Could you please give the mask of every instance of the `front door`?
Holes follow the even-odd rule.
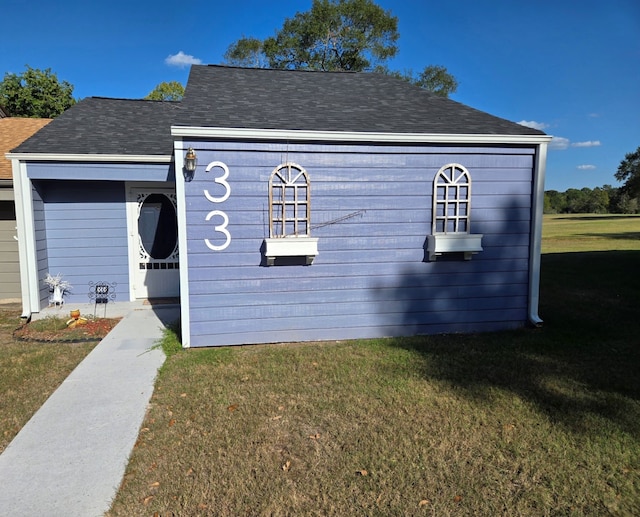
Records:
[[[174,190],[166,189],[130,188],[129,193],[130,219],[130,239],[132,267],[132,287],[134,298],[158,298],[179,296],[179,263],[176,195]]]

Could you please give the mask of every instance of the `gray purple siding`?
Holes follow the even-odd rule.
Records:
[[[45,278],[48,271],[48,257],[44,205],[40,190],[32,186],[32,195],[34,219],[35,246],[37,269],[37,273],[39,282],[38,287],[38,293],[41,306],[47,306],[49,295],[48,287],[41,281]]]
[[[34,183],[40,199],[40,215],[36,219],[36,237],[38,252],[38,279],[41,284],[48,271],[53,275],[60,273],[74,287],[64,300],[68,303],[89,303],[89,282],[104,281],[116,284],[116,300],[125,301],[129,299],[128,251],[126,210],[124,182],[117,182],[64,180],[60,181],[39,180]],[[46,288],[41,288],[41,305],[47,306],[49,294]]]
[[[89,303],[89,282],[105,281],[116,284],[116,301],[128,301],[130,297],[126,191],[127,181],[140,184],[165,182],[172,187],[175,177],[173,164],[82,163],[42,162],[28,164],[28,175],[33,184],[34,219],[40,302],[42,308],[47,306],[50,294],[43,281],[48,271],[53,275],[60,273],[72,284],[73,290],[64,298],[67,303]]]
[[[190,347],[273,342],[323,340],[451,332],[487,331],[523,326],[527,319],[528,272],[532,177],[535,151],[531,148],[492,148],[240,143],[195,143],[199,165],[193,181],[185,183],[190,327]],[[260,249],[268,231],[268,178],[274,167],[289,160],[305,168],[311,177],[312,236],[318,238],[319,253],[312,266],[293,265],[265,267]],[[467,262],[458,257],[444,257],[429,263],[425,257],[426,236],[431,232],[432,181],[439,168],[454,161],[468,168],[472,179],[471,233],[482,233],[484,250]],[[221,161],[229,167],[230,196],[224,202],[212,203],[202,194],[206,188],[212,196],[222,196],[225,188],[213,182],[222,169],[204,170],[211,161]],[[211,251],[204,240],[220,245],[226,238],[213,227],[222,223],[220,215],[205,221],[212,210],[221,210],[228,216],[231,241],[226,250]]]
[[[28,174],[32,180],[66,180],[77,181],[81,180],[102,181],[107,180],[112,182],[121,181],[141,181],[148,182],[155,181],[159,182],[170,181],[175,181],[175,175],[173,165],[165,164],[146,164],[108,163],[80,163],[55,162],[51,163],[29,163]]]

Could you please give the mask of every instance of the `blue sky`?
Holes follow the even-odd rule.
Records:
[[[504,118],[538,127],[554,137],[548,157],[546,190],[618,185],[613,176],[623,156],[640,146],[640,0],[538,0],[531,2],[512,0],[377,0],[378,4],[399,18],[399,54],[389,64],[392,69],[418,71],[428,64],[444,65],[459,80],[459,87],[452,99]],[[189,62],[219,65],[228,46],[243,35],[262,38],[272,35],[285,18],[310,8],[312,0],[243,0],[229,1],[101,0],[30,0],[28,13],[23,0],[1,0],[3,22],[0,34],[0,74],[24,72],[26,65],[42,69],[50,68],[61,79],[74,85],[74,98],[97,96],[125,98],[144,98],[159,82],[176,80],[186,84]]]

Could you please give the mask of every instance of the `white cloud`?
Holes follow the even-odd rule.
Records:
[[[583,164],[585,165],[581,165],[577,166],[577,169],[582,170],[595,170],[596,168],[596,166],[589,164]]]
[[[561,137],[553,137],[549,145],[549,149],[556,150],[565,150],[569,147],[570,143],[569,139]]]
[[[180,51],[174,55],[170,55],[165,59],[165,63],[170,66],[184,67],[193,64],[200,64],[203,62],[201,60],[191,55],[187,55],[182,52],[184,51]]]
[[[587,141],[571,143],[572,148],[573,147],[596,147],[601,145],[601,141],[595,140],[597,141]]]
[[[601,142],[597,140],[593,141],[574,142],[572,143],[569,139],[562,137],[553,137],[549,145],[549,149],[556,150],[565,150],[571,147],[581,148],[596,147],[601,146]]]
[[[588,116],[590,118],[599,118],[600,116],[600,114],[596,113],[589,113]]]
[[[542,122],[530,121],[523,120],[518,122],[518,124],[531,128],[541,130],[543,130],[550,126],[547,124]]]

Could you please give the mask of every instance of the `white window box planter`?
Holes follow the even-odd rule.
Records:
[[[464,253],[464,260],[470,260],[472,255],[482,251],[482,234],[451,233],[449,234],[435,234],[427,236],[429,261],[435,261],[437,256],[447,253]]]
[[[306,264],[311,265],[318,252],[318,238],[304,237],[294,237],[270,238],[264,239],[264,253],[266,260],[268,266],[274,265],[276,257],[306,257]]]

